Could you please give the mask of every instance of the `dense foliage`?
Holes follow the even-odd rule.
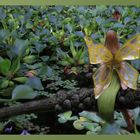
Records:
[[[91,35],[94,41],[97,42],[104,43],[104,39],[107,31],[111,29],[116,31],[120,39],[120,44],[123,44],[127,39],[140,32],[140,7],[136,6],[83,6],[36,6],[1,6],[0,9],[0,101],[1,107],[6,106],[11,106],[15,104],[19,104],[27,99],[33,99],[35,100],[46,96],[48,97],[62,89],[67,90],[76,90],[82,87],[92,87],[93,85],[91,79],[92,69],[96,71],[96,67],[89,65],[87,49],[83,38],[85,33]],[[49,123],[46,128],[42,123],[41,126],[34,125],[31,121],[38,117],[34,114],[27,115],[23,115],[15,117],[11,117],[10,119],[1,122],[0,127],[1,133],[18,133],[26,134],[30,133],[39,134],[44,134],[49,133]],[[138,70],[140,69],[139,60],[131,62]],[[97,130],[101,129],[98,121],[95,126]],[[93,130],[91,125],[88,129],[92,130],[98,134],[98,131]],[[104,129],[102,132],[107,133]]]

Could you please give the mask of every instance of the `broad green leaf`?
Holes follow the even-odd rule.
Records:
[[[88,119],[95,122],[100,123],[98,122],[103,122],[103,120],[95,113],[94,112],[82,111],[83,112],[79,113],[79,115]]]
[[[91,131],[95,131],[97,126],[98,126],[98,124],[89,122],[84,122],[83,125],[85,128],[86,129]]]
[[[103,21],[101,17],[96,17],[96,19],[95,19],[99,26],[100,24],[101,26],[102,21]]]
[[[59,117],[58,120],[60,123],[66,123],[68,121],[77,120],[79,118],[76,116],[72,116],[71,118],[72,112],[73,111],[69,111],[62,113],[57,116]]]
[[[35,55],[28,55],[30,56],[26,56],[23,58],[23,62],[28,63],[26,64],[31,64],[35,62],[36,62],[37,58]]]
[[[114,134],[119,134],[120,130],[121,130],[119,126],[115,124],[111,124],[105,123],[107,124],[103,124],[105,125],[103,126],[101,131],[100,134],[111,134],[109,135]]]
[[[51,67],[47,66],[40,66],[42,67],[38,70],[38,74],[41,75],[46,75],[47,77],[51,77],[53,73],[53,71]]]
[[[77,116],[73,116],[68,119],[72,121],[73,120],[77,120],[79,118]]]
[[[72,113],[72,111],[69,111],[62,113],[57,116],[59,117],[63,117],[67,119],[69,119],[71,117]]]
[[[34,89],[39,90],[43,90],[44,89],[41,82],[40,78],[36,77],[32,77],[28,78],[28,80],[26,81],[26,85],[28,85]]]
[[[115,119],[114,123],[117,124],[122,127],[127,128],[127,124],[125,119],[124,118],[123,114],[120,112],[116,112],[115,110],[114,117],[114,121]]]
[[[14,75],[20,68],[20,58],[18,56],[12,63],[10,70]]]
[[[11,65],[11,61],[10,60],[1,58],[0,61],[0,71],[3,75],[7,75],[9,72],[10,67]]]
[[[124,117],[123,119],[116,120],[113,122],[122,127],[123,127],[127,128],[127,124],[125,120],[124,121]]]
[[[26,27],[27,29],[31,29],[33,26],[33,24],[28,22],[27,21]]]
[[[0,42],[3,42],[7,37],[8,39],[9,34],[10,34],[8,30],[6,30],[2,29],[1,31],[0,29]]]
[[[9,80],[5,79],[3,79],[2,81],[1,79],[0,85],[0,89],[7,88],[9,83]]]
[[[12,99],[34,99],[37,95],[37,93],[33,91],[33,90],[30,86],[26,85],[18,85],[20,86],[16,86],[12,93]]]
[[[12,48],[11,47],[11,52],[14,58],[15,56],[15,55],[20,57],[25,55],[26,51],[27,47],[28,49],[28,44],[29,44],[28,40],[26,40],[16,39],[14,44]]]
[[[114,118],[114,108],[115,104],[116,96],[120,88],[120,84],[117,76],[116,73],[113,73],[113,75],[111,83],[109,87],[105,89],[99,98],[97,102],[100,116],[105,120],[108,122],[112,122]]]
[[[77,31],[76,30],[75,35],[83,38],[84,37],[84,33],[81,31]]]
[[[125,26],[121,23],[115,23],[114,26],[114,28],[123,28]]]
[[[14,78],[13,80],[19,82],[20,83],[24,83],[29,79],[26,77],[16,77],[18,78]]]
[[[81,130],[85,128],[84,124],[87,123],[91,123],[90,120],[84,117],[80,117],[78,120],[74,121],[73,125],[77,130]]]
[[[69,23],[65,25],[65,27],[71,34],[73,30],[73,28],[72,24]]]
[[[60,117],[59,119],[58,117],[58,122],[64,124],[62,123],[66,123],[68,121],[64,118],[66,117]]]
[[[132,21],[131,17],[125,17],[124,22],[126,24]]]
[[[75,120],[77,121],[74,121],[73,125],[75,129],[79,130],[83,130],[84,128],[84,126],[82,124],[83,122],[79,120]]]

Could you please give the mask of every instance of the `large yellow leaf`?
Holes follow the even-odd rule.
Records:
[[[102,91],[108,87],[110,85],[112,77],[112,73],[113,71],[111,65],[103,64],[102,64],[98,70],[97,70],[93,76],[93,78],[95,86],[94,91],[95,97],[96,99],[101,95]]]
[[[140,58],[140,35],[137,35],[127,41],[117,52],[115,56],[115,59],[118,61],[128,60],[132,60]]]
[[[107,62],[111,61],[113,58],[112,54],[111,53],[104,45],[100,44],[93,44],[92,39],[91,37],[84,36],[86,37],[84,38],[87,46],[88,47],[89,59],[91,64],[95,64]]]
[[[137,70],[132,67],[129,63],[125,62],[121,62],[120,68],[116,70],[118,74],[121,81],[121,83],[130,88],[135,89],[137,88],[137,82],[138,76],[139,74]]]

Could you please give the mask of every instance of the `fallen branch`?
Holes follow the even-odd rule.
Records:
[[[33,113],[43,111],[55,111],[59,113],[68,110],[76,111],[89,110],[94,111],[98,111],[97,105],[97,101],[94,98],[92,89],[83,88],[79,90],[74,92],[60,91],[53,95],[44,99],[42,99],[31,101],[24,103],[8,107],[4,107],[0,109],[0,119],[3,119],[8,118],[12,116],[24,114],[29,113]],[[131,109],[140,106],[140,97],[139,90],[135,91],[135,92],[129,89],[126,91],[120,91],[120,92],[117,97],[115,109],[119,109],[124,108]]]

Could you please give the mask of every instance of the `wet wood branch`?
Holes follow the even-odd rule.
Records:
[[[83,110],[98,111],[97,105],[97,101],[94,98],[93,93],[93,89],[82,88],[81,90],[71,92],[63,91],[63,90],[58,92],[54,95],[51,96],[44,99],[42,99],[31,101],[24,103],[19,104],[8,107],[4,107],[0,109],[0,119],[3,119],[8,118],[12,116],[24,114],[29,113],[34,113],[44,111],[55,111],[59,113],[64,111],[71,110],[75,112],[78,112]],[[115,109],[120,110],[118,109],[124,108],[131,109],[140,106],[140,92],[139,90],[135,91],[129,90],[129,89],[125,91],[120,91],[118,95],[117,94]]]

